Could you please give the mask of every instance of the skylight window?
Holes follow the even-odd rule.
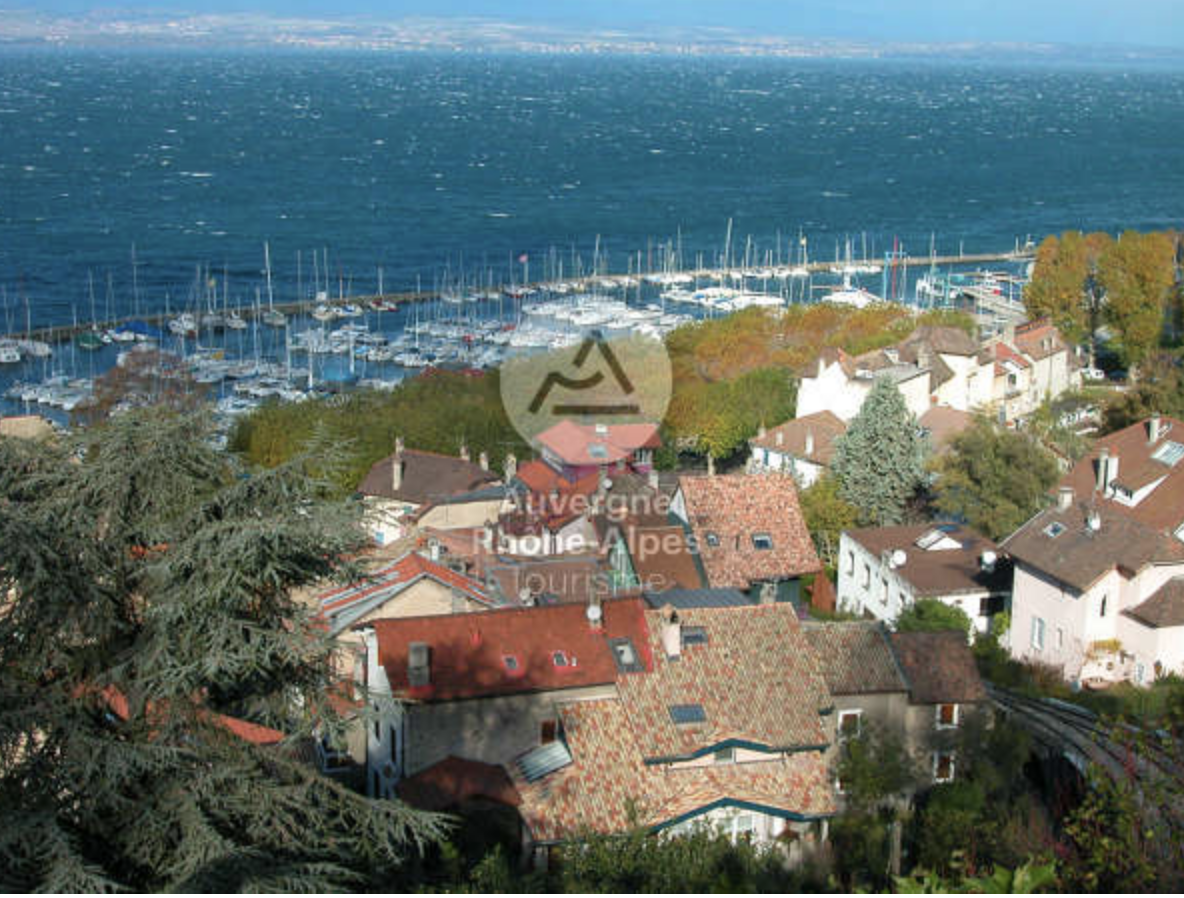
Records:
[[[593,443],[589,445],[588,452],[589,456],[596,459],[607,459],[608,455],[607,447],[601,443]]]
[[[1065,525],[1058,521],[1054,521],[1044,528],[1043,532],[1050,538],[1055,538],[1062,534],[1066,529]]]
[[[609,639],[609,644],[613,652],[614,659],[619,672],[640,672],[645,671],[637,652],[630,639],[626,637]]]
[[[1156,449],[1152,455],[1153,459],[1162,463],[1170,467],[1174,467],[1184,456],[1184,444],[1168,440]]]
[[[676,724],[681,725],[701,723],[706,722],[706,714],[701,704],[681,704],[668,706],[669,711],[672,721]]]
[[[752,535],[752,542],[755,549],[760,550],[771,550],[773,546],[771,536],[767,533],[756,533]]]
[[[682,646],[695,645],[702,645],[707,644],[708,638],[706,628],[699,626],[683,626],[681,632]]]
[[[518,670],[519,666],[517,657],[511,654],[507,654],[502,657],[503,664],[507,671],[514,672]]]
[[[718,547],[720,544],[719,536],[714,532],[708,530],[705,534],[706,542],[709,547]]]
[[[552,657],[553,663],[556,667],[565,667],[569,665],[569,660],[565,653],[561,650],[554,652]]]

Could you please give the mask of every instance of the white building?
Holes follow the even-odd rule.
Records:
[[[925,524],[860,529],[843,532],[840,542],[837,606],[840,611],[869,615],[890,624],[919,599],[936,599],[964,611],[978,633],[988,633],[992,616],[1007,608],[1011,579],[1009,566],[992,540],[954,524]]]
[[[1114,510],[1108,503],[1076,501],[1071,487],[1061,491],[1057,507],[1035,516],[1002,544],[1015,562],[1010,650],[1017,659],[1055,666],[1072,682],[1113,682],[1126,679],[1142,685],[1166,673],[1184,673],[1184,543]]]
[[[761,433],[750,441],[751,452],[748,470],[753,473],[774,471],[789,472],[802,488],[809,487],[827,471],[833,458],[837,439],[846,432],[846,424],[831,411],[824,411],[798,417]]]

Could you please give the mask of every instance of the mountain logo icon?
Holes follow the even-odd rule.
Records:
[[[583,369],[593,351],[597,351],[606,365],[620,392],[622,401],[634,394],[634,387],[612,349],[599,332],[594,332],[583,341],[573,361],[576,370]],[[529,406],[530,413],[538,414],[554,388],[558,386],[576,392],[594,389],[606,381],[605,370],[598,369],[583,377],[570,377],[556,370],[548,373]],[[637,402],[622,402],[611,403],[557,403],[549,412],[554,415],[605,415],[640,414],[641,409]]]

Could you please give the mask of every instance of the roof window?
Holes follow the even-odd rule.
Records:
[[[690,645],[704,645],[708,643],[708,638],[706,628],[701,626],[683,626],[681,629],[681,640],[684,647]]]
[[[518,658],[512,654],[507,654],[502,656],[503,665],[507,671],[516,672],[519,668]]]
[[[719,535],[712,531],[706,531],[705,536],[708,547],[718,547],[720,543]]]
[[[552,658],[554,666],[559,667],[568,667],[570,662],[567,656],[563,650],[558,650],[553,653]]]
[[[689,704],[669,705],[668,709],[672,720],[675,724],[682,725],[701,723],[706,722],[706,714],[701,704]]]
[[[1065,525],[1058,521],[1054,521],[1043,529],[1044,534],[1050,538],[1055,538],[1062,534],[1066,529]]]
[[[755,549],[760,550],[771,550],[773,546],[771,536],[767,533],[754,533],[752,536],[752,542]]]
[[[607,459],[608,455],[607,447],[601,443],[591,443],[588,448],[588,453],[590,457],[597,459]]]
[[[615,663],[619,672],[643,672],[644,668],[641,663],[640,658],[631,640],[627,637],[611,638],[609,644],[612,650]]]
[[[1173,468],[1184,456],[1184,445],[1174,441],[1167,440],[1153,452],[1151,458]]]

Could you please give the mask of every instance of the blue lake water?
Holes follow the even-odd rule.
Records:
[[[196,266],[227,273],[230,303],[249,304],[262,283],[263,243],[270,244],[278,300],[312,293],[314,272],[334,293],[374,291],[381,265],[386,288],[427,287],[462,273],[476,281],[523,275],[519,254],[528,254],[531,277],[591,265],[596,246],[610,270],[658,267],[666,246],[686,264],[718,262],[731,218],[733,258],[786,259],[802,232],[814,257],[830,258],[850,239],[856,253],[882,254],[897,238],[913,256],[927,256],[932,234],[939,252],[1001,250],[1060,229],[1176,228],[1184,215],[1184,73],[921,63],[647,57],[202,53],[8,52],[0,54],[0,276],[13,329],[24,329],[26,296],[34,325],[90,318],[88,275],[93,273],[98,317],[133,312],[131,246],[135,245],[141,311],[192,304]]]

